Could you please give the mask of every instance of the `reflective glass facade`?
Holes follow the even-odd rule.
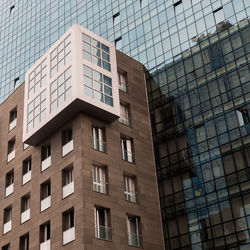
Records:
[[[153,137],[155,145],[155,154],[165,239],[166,249],[234,249],[248,249],[250,222],[250,192],[249,181],[250,151],[249,147],[250,91],[249,63],[250,39],[249,23],[250,5],[249,0],[159,0],[155,1],[141,0],[100,0],[86,1],[78,0],[58,1],[44,0],[42,1],[4,1],[0,14],[0,102],[4,101],[15,88],[24,81],[24,73],[36,60],[48,50],[51,46],[73,23],[77,23],[114,43],[118,49],[143,63],[149,71],[148,80],[148,93],[151,111]]]

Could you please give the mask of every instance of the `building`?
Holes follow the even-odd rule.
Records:
[[[250,7],[247,0],[159,0],[155,1],[141,0],[83,1],[79,0],[63,1],[8,1],[1,7],[0,18],[1,27],[0,38],[0,53],[2,60],[0,64],[0,102],[4,101],[24,79],[24,74],[52,45],[72,24],[77,23],[115,44],[117,49],[139,61],[146,66],[152,77],[148,76],[148,94],[152,125],[157,172],[161,201],[163,223],[166,249],[205,249],[212,247],[236,248],[247,244],[247,233],[241,233],[249,230],[246,196],[250,193],[247,188],[243,191],[237,186],[242,185],[239,175],[246,177],[246,184],[249,180],[248,175],[238,174],[237,160],[240,158],[246,172],[249,165],[249,145],[246,138],[249,107],[249,26]],[[211,168],[218,168],[216,159],[220,159],[223,171],[222,177],[215,171],[206,178],[201,170],[206,161]],[[213,200],[217,216],[214,223],[209,211],[212,193],[204,194],[210,182],[214,184],[213,189],[217,199]],[[242,199],[242,212],[235,213],[232,205],[234,194],[224,194],[233,188],[230,186],[236,186],[238,199]],[[223,220],[227,213],[222,204],[221,192],[227,204],[230,215],[228,220]],[[236,145],[241,140],[243,152],[237,154]],[[227,162],[231,164],[230,171],[226,174]],[[238,221],[243,221],[242,229],[238,229]],[[211,131],[215,133],[213,137],[206,137]],[[228,225],[236,231],[227,231]],[[220,187],[223,179],[225,187]]]
[[[2,143],[0,176],[2,185],[0,204],[1,213],[0,220],[0,246],[2,250],[27,250],[38,249],[42,250],[59,249],[132,249],[136,248],[155,249],[164,249],[157,185],[154,164],[153,148],[147,99],[145,74],[143,65],[116,50],[114,45],[91,32],[75,24],[26,72],[26,80],[0,107],[0,117],[8,117],[2,120],[0,137]],[[118,77],[125,80],[118,84]]]
[[[250,203],[249,169],[250,165],[250,99],[249,48],[250,29],[247,18],[234,25],[227,22],[221,22],[217,27],[216,32],[196,38],[198,43],[190,49],[184,51],[176,61],[165,65],[154,74],[148,76],[149,97],[151,110],[152,124],[160,199],[166,247],[170,249],[221,249],[249,249],[249,222],[248,218]]]

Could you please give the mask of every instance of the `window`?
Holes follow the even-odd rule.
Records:
[[[245,107],[241,107],[243,108],[240,108],[237,110],[236,111],[237,116],[239,124],[239,126],[243,126],[250,123],[250,117],[248,109]]]
[[[125,200],[136,203],[137,201],[137,195],[136,188],[137,190],[136,181],[136,177],[134,176],[124,175],[124,192]]]
[[[122,47],[122,37],[118,37],[120,38],[115,39],[115,45],[116,49],[121,49]]]
[[[30,181],[31,179],[31,157],[28,158],[23,161],[22,174],[23,178],[22,183],[23,185]]]
[[[99,166],[95,165],[93,167],[93,189],[94,191],[106,194],[108,193],[108,180],[107,167],[103,166]]]
[[[29,250],[29,235],[28,233],[20,237],[19,250]]]
[[[113,24],[114,26],[120,23],[120,13],[119,12],[114,15],[113,16]]]
[[[14,88],[15,90],[17,86],[18,88],[19,84],[19,77],[18,77],[14,79]]]
[[[180,1],[176,1],[174,4],[175,13],[176,15],[180,14],[183,10],[183,7],[182,0],[178,0]]]
[[[74,210],[72,207],[71,209],[63,213],[62,217],[63,221],[63,244],[66,244],[74,240],[75,238],[74,218]]]
[[[110,72],[111,72],[110,57],[110,48],[107,46],[92,38],[85,34],[82,34],[82,40],[83,54],[83,58],[88,61],[89,61],[98,66]]]
[[[101,239],[108,240],[112,240],[111,220],[110,217],[110,209],[102,207],[96,206],[95,207],[94,211],[95,225],[95,237]]]
[[[131,126],[130,111],[129,106],[124,104],[120,104],[120,114],[119,121],[122,123],[126,125]]]
[[[96,127],[92,127],[92,147],[97,150],[102,152],[106,152],[105,131],[105,129],[103,128]]]
[[[4,209],[3,227],[3,234],[5,234],[10,231],[11,231],[12,225],[12,206],[10,206]]]
[[[132,246],[141,247],[142,247],[142,241],[141,228],[141,224],[140,217],[131,215],[127,215],[127,222],[128,240],[128,244]]]
[[[113,107],[113,101],[112,82],[112,78],[109,77],[97,71],[90,68],[85,65],[83,65],[84,79],[84,94],[101,102]]]
[[[215,21],[215,23],[218,24],[223,21],[225,20],[224,11],[223,13],[223,8],[221,7],[219,8],[214,11],[213,10]]]
[[[41,191],[40,195],[41,205],[41,212],[45,210],[51,206],[51,185],[50,180],[47,180],[47,181],[41,184]]]
[[[9,131],[11,131],[15,126],[16,128],[17,120],[17,108],[15,107],[14,109],[10,111],[9,120]]]
[[[8,243],[8,244],[2,247],[2,250],[10,250],[10,243]]]
[[[12,170],[6,174],[6,178],[5,193],[5,197],[6,197],[13,193],[14,187],[14,170]]]
[[[125,137],[127,136],[122,136],[121,139],[121,145],[122,155],[122,159],[129,162],[134,162],[133,144],[133,139],[131,138]]]
[[[8,151],[7,162],[9,162],[15,158],[15,137],[11,139],[8,143]]]
[[[72,128],[68,128],[70,129],[67,129],[63,131],[62,132],[62,156],[65,156],[66,155],[73,150],[73,133]]]
[[[126,73],[122,73],[118,72],[118,85],[120,90],[124,92],[128,93],[127,77]]]
[[[222,50],[220,42],[217,42],[211,45],[210,44],[209,51],[210,65],[212,70],[216,70],[224,66],[224,63]]]
[[[63,198],[65,198],[71,194],[74,193],[74,185],[73,170],[73,166],[70,166],[62,170],[62,180],[63,194]]]
[[[47,222],[41,225],[40,226],[40,249],[50,249],[50,222]]]
[[[12,12],[15,7],[15,5],[12,5],[10,8],[10,13],[12,13]]]
[[[30,218],[30,194],[28,194],[24,196],[21,199],[21,223],[23,223],[29,220]]]
[[[41,151],[41,170],[43,171],[47,169],[47,168],[51,166],[51,146],[49,145],[44,145],[46,146],[42,146]]]

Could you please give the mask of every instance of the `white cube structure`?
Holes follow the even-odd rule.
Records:
[[[42,56],[27,72],[25,78],[24,112],[23,133],[23,142],[32,145],[36,145],[59,127],[63,123],[72,118],[77,112],[81,111],[92,115],[102,119],[108,122],[112,122],[119,117],[119,97],[116,58],[115,46],[109,42],[93,33],[76,24],[74,24],[52,47],[49,51]]]

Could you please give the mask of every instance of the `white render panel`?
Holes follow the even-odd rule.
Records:
[[[9,221],[3,225],[3,234],[5,234],[10,231],[11,231],[12,225],[12,221],[11,220]]]
[[[42,164],[41,168],[42,166],[42,171],[43,171],[50,167],[51,165],[51,156],[47,157],[46,159],[42,161],[41,166]]]
[[[30,209],[27,209],[27,210],[21,213],[21,223],[23,223],[29,220],[30,218]]]
[[[5,197],[6,197],[13,193],[14,189],[14,184],[13,183],[7,187],[6,188],[5,193]]]
[[[119,116],[120,112],[119,107],[119,94],[117,73],[116,54],[115,46],[111,43],[75,23],[27,72],[26,71],[25,80],[24,111],[23,130],[23,142],[27,143],[31,145],[36,145],[50,133],[57,129],[60,124],[57,119],[62,119],[66,120],[72,112],[83,112],[90,113],[109,122],[116,120]],[[110,105],[86,95],[84,91],[84,80],[83,65],[84,65],[112,79],[112,90],[113,106]],[[109,47],[109,52],[111,72],[93,63],[83,59],[83,54],[82,35],[83,33],[103,44]],[[65,51],[64,55],[69,52],[72,58],[66,61],[66,56],[64,56],[64,65],[59,67],[59,60],[60,49]],[[66,77],[66,70],[71,67],[71,84]],[[63,84],[65,87],[60,89],[61,80],[57,78],[64,74]],[[70,49],[68,50],[68,45],[70,35]],[[54,66],[57,65],[57,73]],[[61,89],[65,89],[62,95]],[[51,84],[55,82],[56,80],[58,84]],[[52,88],[56,86],[57,89]],[[70,87],[71,90],[67,92]]]
[[[8,154],[7,161],[9,162],[15,158],[15,150],[12,151],[12,152]]]
[[[70,141],[62,147],[62,156],[64,156],[71,152],[72,150],[73,152],[73,140]]]
[[[50,240],[46,240],[48,241],[45,241],[41,243],[40,244],[40,250],[50,250]]]
[[[27,182],[31,180],[31,171],[27,172],[27,173],[23,175],[23,179],[22,183],[23,185],[27,183]]]
[[[63,232],[63,245],[64,245],[74,240],[75,240],[75,228],[73,227]]]
[[[74,182],[70,182],[70,183],[64,186],[63,189],[63,198],[65,198],[71,194],[74,193]]]
[[[9,131],[11,131],[15,126],[16,128],[17,122],[17,118],[15,118],[9,125]]]
[[[46,197],[45,199],[41,200],[41,212],[47,209],[51,206],[51,196]]]

